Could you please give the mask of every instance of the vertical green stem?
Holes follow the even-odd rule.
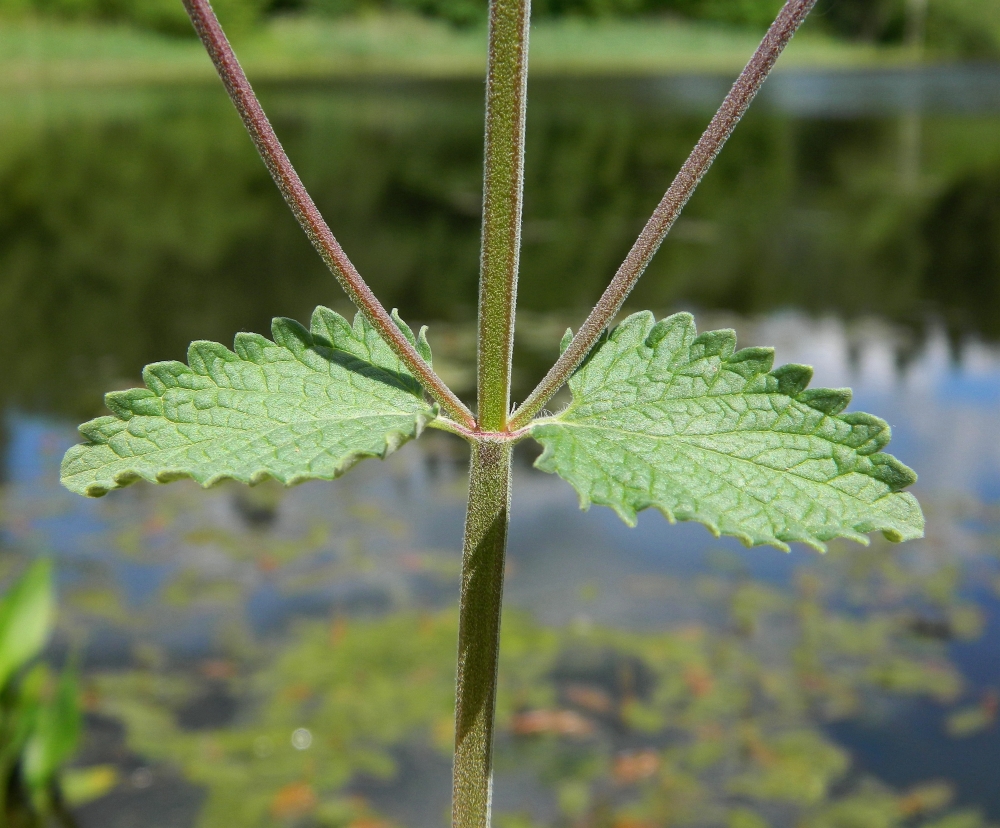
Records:
[[[510,402],[510,382],[522,209],[524,140],[530,0],[491,0],[487,84],[483,219],[479,310],[478,419],[480,428],[485,431],[505,431]]]
[[[503,582],[510,501],[512,441],[481,439],[473,443],[463,557],[456,697],[456,739],[453,787],[453,828],[489,828],[492,785],[492,753]]]
[[[530,0],[490,0],[489,54],[487,80],[484,194],[479,314],[478,387],[478,434],[473,442],[463,556],[456,696],[456,739],[453,787],[453,825],[457,828],[488,828],[490,823],[493,737],[504,569],[509,515],[513,441],[494,433],[506,431],[510,400],[510,383],[521,223],[528,36]]]

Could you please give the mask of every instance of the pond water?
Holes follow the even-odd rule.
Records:
[[[581,513],[569,486],[530,467],[535,450],[524,444],[517,458],[499,718],[496,819],[499,826],[974,826],[999,817],[1000,567],[1000,69],[971,67],[857,74],[785,73],[772,79],[642,281],[628,309],[695,310],[702,330],[734,326],[743,345],[776,345],[778,361],[814,364],[817,385],[855,388],[854,408],[880,414],[894,426],[893,453],[921,474],[915,490],[928,516],[928,538],[904,546],[832,544],[830,554],[752,549],[646,513],[633,531],[604,508]],[[108,795],[78,808],[80,826],[434,826],[446,824],[458,566],[467,455],[460,441],[430,433],[384,462],[365,461],[339,481],[291,489],[139,485],[94,502],[59,489],[57,467],[79,421],[100,414],[102,392],[135,384],[145,362],[183,358],[188,341],[267,331],[272,315],[305,319],[316,304],[347,308],[276,193],[220,89],[198,87],[6,92],[0,103],[0,342],[4,354],[0,568],[8,576],[38,554],[58,561],[61,626],[50,656],[81,650],[88,734],[78,764],[114,764],[120,781]],[[472,390],[481,162],[482,86],[474,82],[368,82],[263,87],[261,96],[304,179],[343,245],[386,305],[429,327],[436,367],[466,397]],[[556,356],[559,339],[597,297],[726,89],[724,77],[541,81],[531,86],[515,396],[523,397]]]

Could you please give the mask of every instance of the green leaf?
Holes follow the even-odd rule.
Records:
[[[38,714],[35,727],[25,747],[24,760],[24,772],[26,781],[37,801],[44,801],[55,775],[62,765],[70,759],[77,749],[81,732],[81,715],[79,703],[79,691],[75,670],[67,668],[61,676],[53,698],[41,708]]]
[[[114,415],[95,419],[79,427],[88,442],[69,449],[62,463],[61,480],[71,491],[96,497],[141,478],[158,484],[189,476],[206,487],[228,477],[251,485],[271,477],[289,486],[310,479],[335,479],[363,457],[384,457],[418,435],[437,412],[426,402],[418,382],[360,313],[352,325],[340,315],[321,306],[314,312],[310,331],[291,319],[275,318],[272,328],[273,342],[253,333],[237,334],[233,352],[218,343],[199,341],[189,346],[188,363],[164,362],[148,365],[143,372],[146,388],[109,393],[104,400]],[[429,362],[430,352],[423,329],[418,338],[393,312],[398,326]]]
[[[735,332],[728,330],[697,334],[692,316],[679,313],[657,323],[650,312],[629,316],[591,356],[569,381],[574,401],[558,416],[534,421],[530,432],[546,449],[535,466],[560,475],[577,489],[583,509],[594,503],[611,506],[628,525],[635,525],[637,511],[654,506],[670,520],[693,520],[704,524],[715,534],[734,535],[747,545],[771,544],[787,551],[787,542],[800,541],[823,551],[825,541],[842,536],[867,544],[866,532],[880,531],[892,541],[922,537],[924,520],[916,498],[902,490],[917,480],[914,472],[882,450],[892,435],[886,422],[865,413],[842,414],[852,396],[848,389],[806,389],[813,372],[807,366],[789,365],[773,370],[773,350],[758,347],[735,352]]]
[[[46,560],[39,560],[31,566],[4,597],[0,606],[0,689],[4,688],[10,679],[27,663],[41,652],[47,641],[53,619],[54,602],[51,563]]]
[[[0,715],[0,726],[6,725],[0,743],[0,765],[5,773],[19,761],[23,750],[34,730],[46,687],[50,684],[51,673],[45,662],[36,664],[26,672],[9,695],[5,708],[6,723]]]

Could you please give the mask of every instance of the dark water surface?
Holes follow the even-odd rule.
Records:
[[[929,537],[906,546],[834,544],[829,555],[752,550],[649,513],[630,531],[607,509],[580,514],[570,487],[531,468],[533,449],[524,445],[516,470],[496,784],[498,826],[880,826],[930,824],[942,814],[925,782],[947,780],[954,803],[1000,821],[1000,744],[994,724],[1000,681],[1000,440],[1000,70],[975,67],[866,74],[782,74],[771,81],[630,300],[629,309],[696,310],[701,328],[735,326],[743,344],[776,345],[778,361],[814,364],[817,385],[855,387],[855,409],[873,411],[894,425],[893,453],[918,470]],[[59,560],[62,628],[52,657],[82,646],[87,677],[88,741],[81,761],[115,763],[122,781],[110,795],[79,810],[83,826],[441,826],[447,807],[454,622],[466,455],[461,442],[430,434],[383,463],[365,462],[337,482],[294,489],[140,485],[94,502],[61,491],[56,469],[77,422],[101,413],[101,392],[134,384],[145,362],[183,358],[190,339],[230,341],[237,330],[267,331],[272,315],[305,319],[316,304],[346,307],[268,179],[219,88],[8,93],[0,102],[0,342],[4,359],[0,567],[10,573],[40,553]],[[344,247],[387,306],[429,326],[436,366],[466,396],[472,391],[481,163],[481,84],[398,82],[264,87],[261,96],[303,177]],[[727,87],[725,78],[545,81],[531,86],[515,396],[523,396],[556,356],[559,337],[595,301]],[[980,825],[968,814],[947,825]]]

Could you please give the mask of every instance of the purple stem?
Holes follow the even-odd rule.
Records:
[[[208,0],[183,0],[186,9],[257,149],[280,191],[311,242],[350,298],[425,389],[457,422],[469,429],[476,429],[476,421],[469,410],[420,356],[369,288],[339,244],[309,195],[281,145],[231,47]]]
[[[527,399],[511,416],[508,427],[512,430],[524,427],[544,406],[581,364],[620,309],[709,168],[745,113],[785,47],[818,0],[788,0],[654,212],[608,287],[565,351]]]

